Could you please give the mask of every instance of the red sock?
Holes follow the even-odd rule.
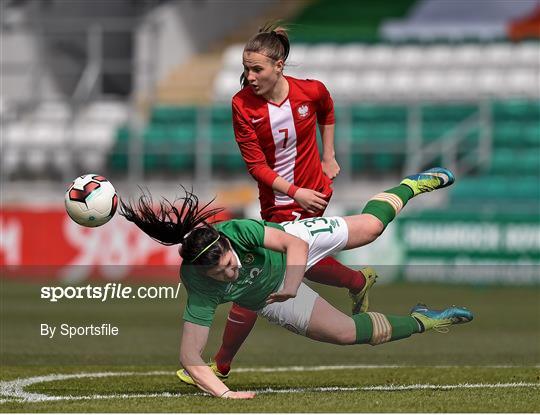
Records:
[[[257,317],[256,312],[243,308],[234,303],[229,313],[223,335],[222,344],[215,358],[218,369],[221,373],[226,374],[230,371],[232,360],[251,331],[256,321]]]
[[[327,285],[339,287],[345,287],[354,293],[358,293],[365,285],[366,280],[362,272],[348,268],[332,257],[326,257],[319,261],[306,272],[305,277],[312,281]]]

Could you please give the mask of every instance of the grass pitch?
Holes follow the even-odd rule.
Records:
[[[237,358],[235,368],[228,384],[233,390],[256,390],[260,394],[252,401],[218,400],[201,394],[197,389],[181,384],[175,377],[183,300],[98,302],[92,301],[68,301],[51,304],[39,299],[39,286],[9,283],[2,281],[1,385],[0,408],[3,412],[538,412],[540,408],[539,392],[540,386],[540,290],[536,288],[494,288],[407,284],[379,285],[373,290],[371,309],[387,313],[403,314],[419,300],[440,307],[452,304],[467,305],[476,315],[471,324],[451,328],[450,334],[429,333],[401,341],[373,347],[364,345],[342,347],[313,342],[260,320]],[[39,335],[39,322],[80,324],[111,322],[120,328],[122,334],[114,338],[46,339]],[[223,306],[216,321],[205,353],[210,358],[218,347],[228,306]],[[349,305],[345,291],[317,286],[316,290],[345,312]]]

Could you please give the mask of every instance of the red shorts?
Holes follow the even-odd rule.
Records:
[[[315,217],[320,217],[324,215],[325,209],[312,213],[307,212],[295,202],[289,205],[285,205],[281,206],[277,205],[272,206],[261,211],[261,216],[263,220],[270,222],[279,223],[283,222]],[[333,195],[332,181],[324,175],[325,181],[324,186],[319,191],[327,195],[324,199],[328,203]]]
[[[323,216],[324,211],[319,211],[315,213],[306,213],[303,209],[299,208],[295,209],[282,210],[274,213],[266,217],[263,217],[264,220],[270,222],[279,223],[287,221],[291,221],[308,218],[315,217]]]
[[[291,221],[315,217],[320,217],[324,215],[325,209],[318,211],[314,213],[309,213],[304,210],[299,206],[295,206],[291,207],[283,206],[283,208],[278,210],[279,209],[272,210],[272,211],[262,215],[262,219],[269,222],[279,223],[287,221]],[[329,202],[332,195],[331,195],[324,199]]]

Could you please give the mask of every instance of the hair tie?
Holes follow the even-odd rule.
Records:
[[[218,233],[218,237],[205,248],[194,258],[189,262],[193,262],[205,252],[211,247],[219,240],[221,235],[219,234]]]

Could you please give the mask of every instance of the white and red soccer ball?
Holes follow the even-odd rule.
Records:
[[[113,217],[116,211],[118,203],[118,197],[114,187],[105,177],[95,174],[86,174],[75,179],[69,187],[65,195],[65,204],[66,210],[71,219],[80,225],[88,227],[95,227],[103,225]]]

